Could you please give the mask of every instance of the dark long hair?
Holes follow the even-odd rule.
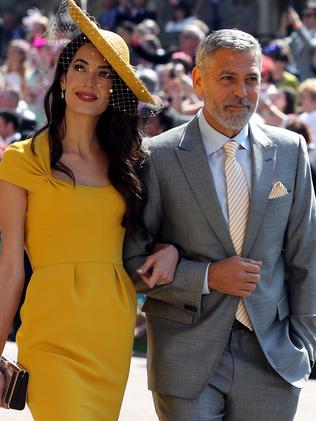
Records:
[[[143,211],[145,203],[145,193],[139,175],[147,155],[141,145],[141,137],[138,127],[138,117],[128,115],[108,105],[106,110],[101,115],[97,124],[96,133],[101,146],[109,160],[108,176],[114,187],[122,194],[126,204],[126,210],[121,224],[133,233],[137,228],[145,233],[143,218]],[[89,41],[82,33],[63,49],[59,57],[53,81],[45,96],[44,105],[47,123],[35,133],[32,139],[32,149],[35,154],[35,144],[37,136],[47,130],[48,134],[50,153],[50,162],[51,168],[62,172],[69,176],[75,185],[75,177],[70,168],[60,162],[63,151],[62,140],[66,131],[64,118],[66,105],[65,100],[61,98],[60,78],[67,70],[77,50]]]

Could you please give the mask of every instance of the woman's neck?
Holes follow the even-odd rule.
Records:
[[[69,152],[78,153],[83,155],[96,153],[100,149],[96,133],[96,128],[98,120],[98,117],[94,117],[70,113],[66,111],[65,120],[65,135],[63,141],[63,152]]]

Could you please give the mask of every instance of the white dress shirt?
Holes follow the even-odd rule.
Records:
[[[206,120],[202,110],[198,114],[198,122],[203,143],[206,153],[211,173],[212,174],[218,198],[224,218],[228,222],[228,216],[227,193],[225,175],[225,155],[223,145],[231,139],[213,128]],[[249,191],[249,195],[251,198],[251,158],[250,151],[249,128],[248,123],[233,139],[240,143],[241,147],[238,151],[236,157],[244,171],[248,186]],[[205,276],[202,294],[209,294],[208,281],[208,268],[205,275]]]

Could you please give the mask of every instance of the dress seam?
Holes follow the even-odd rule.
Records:
[[[33,267],[33,271],[43,268],[48,267],[64,265],[86,264],[92,263],[91,264],[97,263],[101,263],[105,264],[122,266],[123,268],[123,262],[115,262],[99,260],[93,261],[85,261],[79,260],[81,261],[74,261],[62,262],[47,264]]]

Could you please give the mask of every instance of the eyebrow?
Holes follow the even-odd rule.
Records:
[[[228,70],[223,70],[219,73],[219,77],[220,76],[226,75],[233,76],[237,75],[237,72],[235,72]],[[246,75],[247,76],[255,76],[257,77],[261,74],[258,72],[251,72]]]
[[[89,65],[89,64],[86,60],[79,58],[75,60],[74,63],[74,64],[78,62],[81,62],[87,65]],[[112,69],[112,66],[108,64],[107,65],[103,65],[97,67],[100,69]]]

